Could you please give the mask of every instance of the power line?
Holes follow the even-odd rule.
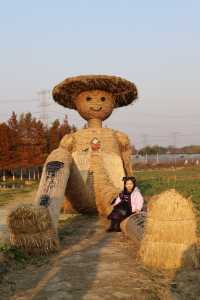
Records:
[[[57,111],[49,111],[48,109],[48,115],[49,113],[61,115],[64,116],[68,115],[66,114],[68,113],[64,113]],[[38,112],[32,112],[32,114],[41,114],[41,111],[36,111]]]
[[[196,114],[192,115],[165,115],[165,114],[163,115],[159,113],[160,114],[154,114],[148,113],[138,112],[135,114],[144,115],[149,117],[153,117],[156,118],[154,117],[167,118],[176,118],[174,119],[181,118],[200,118],[200,115],[194,115]]]
[[[37,102],[40,100],[36,99],[28,99],[30,100],[26,99],[28,100],[22,99],[12,99],[14,100],[8,99],[0,99],[0,104],[5,104],[10,103],[21,102],[26,103],[33,102]]]
[[[161,118],[176,118],[174,119],[181,118],[200,118],[200,115],[194,115],[196,114],[188,115],[172,115],[160,114],[156,114],[141,112],[136,112],[136,114],[141,115],[148,116],[146,117],[151,117],[156,118],[154,117]],[[7,104],[9,102],[13,103],[18,102],[26,102],[24,103],[33,102],[37,102],[40,100],[36,98],[28,99],[21,99],[17,98],[19,99],[0,99],[0,104]],[[44,91],[50,93],[49,89],[48,91]],[[43,91],[42,91],[38,93],[40,94],[41,92],[45,92]],[[55,102],[54,104],[56,104]]]

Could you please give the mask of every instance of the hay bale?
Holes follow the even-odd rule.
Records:
[[[146,216],[146,214],[144,213],[140,213],[142,214],[136,215],[134,214],[125,219],[120,225],[120,227],[122,231],[124,234],[135,242],[139,244],[141,241],[143,237],[144,231],[144,227]]]
[[[33,234],[20,234],[14,235],[16,234],[11,233],[10,238],[11,245],[16,246],[14,247],[19,248],[26,253],[30,255],[47,255],[50,253],[57,251],[59,248],[59,242],[57,237],[55,233],[52,229],[50,229],[45,232],[41,232]]]
[[[168,269],[178,268],[182,266],[193,266],[197,267],[199,264],[199,256],[197,248],[198,242],[196,231],[196,220],[191,201],[185,198],[175,190],[171,189],[162,193],[159,195],[151,199],[148,208],[147,220],[145,225],[144,236],[141,242],[141,246],[139,252],[139,256],[144,264],[150,267]]]
[[[39,232],[43,232],[49,228],[51,227],[51,223],[49,214],[48,210],[44,207],[40,206],[41,207],[37,207],[29,204],[24,204],[19,206],[8,215],[8,225],[11,230],[14,234],[23,233],[33,234]]]
[[[21,205],[11,212],[8,216],[7,220],[10,231],[10,243],[17,248],[21,248],[25,252],[29,254],[47,254],[56,251],[59,247],[59,243],[56,231],[53,227],[52,224],[49,212],[44,206],[36,207],[32,205]]]

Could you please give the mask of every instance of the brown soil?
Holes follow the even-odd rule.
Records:
[[[103,300],[126,299],[131,300],[178,299],[176,300],[192,299],[196,300],[200,299],[200,270],[180,270],[175,273],[163,273],[147,269],[138,262],[136,258],[137,246],[132,241],[128,241],[121,233],[106,233],[105,229],[108,225],[106,220],[91,216],[84,216],[78,215],[65,221],[61,221],[60,235],[61,241],[61,248],[60,252],[48,258],[48,261],[44,261],[36,264],[29,263],[21,267],[13,266],[4,277],[3,281],[0,284],[0,300],[70,300]]]

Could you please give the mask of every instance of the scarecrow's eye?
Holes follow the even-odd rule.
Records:
[[[101,101],[103,102],[107,99],[105,97],[101,97]]]
[[[86,98],[87,101],[90,101],[92,98],[88,96]]]

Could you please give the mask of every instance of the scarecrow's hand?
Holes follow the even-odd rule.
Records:
[[[117,140],[119,144],[121,154],[124,166],[125,171],[127,176],[131,176],[133,175],[132,162],[132,157],[131,159],[132,152],[132,148],[129,139],[127,135],[121,132],[117,131],[115,133]]]

